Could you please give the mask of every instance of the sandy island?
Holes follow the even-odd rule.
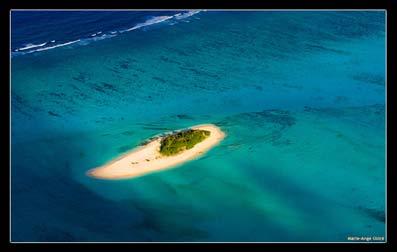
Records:
[[[87,174],[90,176],[101,179],[117,179],[132,178],[142,176],[154,172],[172,168],[184,162],[198,157],[216,145],[225,138],[225,133],[217,126],[210,124],[204,124],[191,127],[189,129],[197,129],[210,131],[210,136],[202,141],[196,144],[193,148],[186,150],[179,154],[172,156],[167,156],[161,155],[159,151],[162,137],[159,137],[154,140],[149,142],[144,145],[130,151],[101,166],[88,171]]]

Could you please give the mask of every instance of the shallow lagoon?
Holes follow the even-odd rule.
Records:
[[[185,22],[172,25],[161,25],[79,47],[64,48],[12,58],[12,240],[17,241],[345,241],[348,235],[384,235],[385,221],[385,41],[383,12],[232,12],[202,12]],[[95,180],[84,175],[87,170],[102,164],[156,134],[202,123],[215,123],[229,135],[222,143],[201,158],[174,169],[131,180],[113,181]]]

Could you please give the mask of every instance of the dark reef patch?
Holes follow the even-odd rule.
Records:
[[[185,114],[177,114],[175,117],[182,120],[193,120],[193,117],[190,116]]]
[[[103,87],[106,89],[113,91],[117,91],[116,87],[112,84],[104,82],[102,82]]]
[[[123,60],[118,63],[119,68],[124,69],[129,69],[130,65],[130,61],[128,60]]]
[[[88,82],[88,77],[86,73],[80,72],[79,73],[77,76],[72,77],[72,79],[73,79],[80,82],[85,83],[86,83],[87,80]]]
[[[167,81],[165,79],[158,77],[155,76],[151,78],[157,81],[162,83],[166,83]]]
[[[248,127],[247,132],[256,131],[255,137],[246,134],[237,136],[235,141],[222,145],[231,150],[238,149],[244,147],[249,148],[251,145],[259,142],[266,143],[266,142],[278,147],[287,146],[291,144],[290,140],[283,137],[283,133],[292,126],[296,124],[296,120],[289,111],[276,109],[272,109],[268,110],[264,110],[260,112],[255,112],[243,113],[228,117],[221,121],[216,122],[215,124],[229,130],[233,130],[235,125],[246,125],[243,127]]]
[[[305,45],[307,49],[314,50],[325,51],[334,53],[344,55],[348,55],[349,53],[345,51],[331,48],[319,45],[309,44],[306,43]]]
[[[120,134],[128,136],[134,135],[134,131],[125,131]]]
[[[71,87],[75,90],[81,92],[82,90],[80,88],[73,84],[70,84]]]
[[[166,47],[166,50],[170,51],[172,55],[172,53],[174,53],[178,54],[180,56],[189,57],[190,55],[183,51],[183,50],[175,48],[172,48]]]
[[[48,111],[48,114],[55,117],[60,117],[62,116],[54,112],[50,111]]]
[[[92,86],[93,89],[97,91],[102,93],[106,93],[103,87],[95,84]]]
[[[117,74],[121,74],[122,73],[118,70],[114,68],[107,67],[108,70],[112,72]]]
[[[380,222],[386,223],[385,222],[385,211],[381,209],[368,208],[360,206],[357,209],[364,214]]]
[[[373,125],[377,125],[383,128],[385,113],[385,104],[373,104],[375,105],[353,107],[339,108],[315,108],[307,106],[304,107],[304,112],[321,117],[337,117],[341,119],[349,120],[361,125],[361,126],[365,126],[369,124]],[[365,114],[367,116],[361,116]]]
[[[49,95],[54,97],[61,98],[65,98],[66,94],[64,93],[60,93],[50,92]]]
[[[248,117],[251,119],[253,119],[258,122],[267,123],[277,124],[284,128],[290,127],[296,123],[295,117],[291,116],[291,115],[289,111],[276,109],[272,109],[268,110],[265,110],[261,112],[247,113],[243,114],[242,116]]]
[[[352,76],[353,79],[362,82],[376,85],[383,86],[385,85],[385,77],[382,75],[371,74],[365,73],[360,73],[362,74]]]
[[[20,96],[12,92],[11,97],[11,109],[24,115],[29,118],[33,117],[31,116],[32,115],[25,110],[30,108],[30,107],[24,99]]]
[[[193,73],[199,76],[203,76],[219,79],[221,78],[216,74],[214,74],[204,71],[193,68],[187,67],[180,67],[181,70],[188,71]]]
[[[181,63],[177,61],[171,59],[165,56],[161,56],[160,59],[162,61],[167,63],[171,63],[179,65],[181,65]]]

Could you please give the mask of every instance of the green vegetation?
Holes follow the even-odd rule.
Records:
[[[204,140],[210,135],[210,131],[189,129],[182,131],[166,136],[161,140],[160,153],[164,155],[169,156],[177,154],[185,150],[193,148],[196,144]]]

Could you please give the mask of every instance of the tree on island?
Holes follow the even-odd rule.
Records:
[[[161,140],[160,151],[161,154],[167,156],[175,155],[185,150],[193,148],[197,143],[201,142],[205,139],[210,136],[210,131],[204,130],[189,129],[175,133],[166,136]]]

